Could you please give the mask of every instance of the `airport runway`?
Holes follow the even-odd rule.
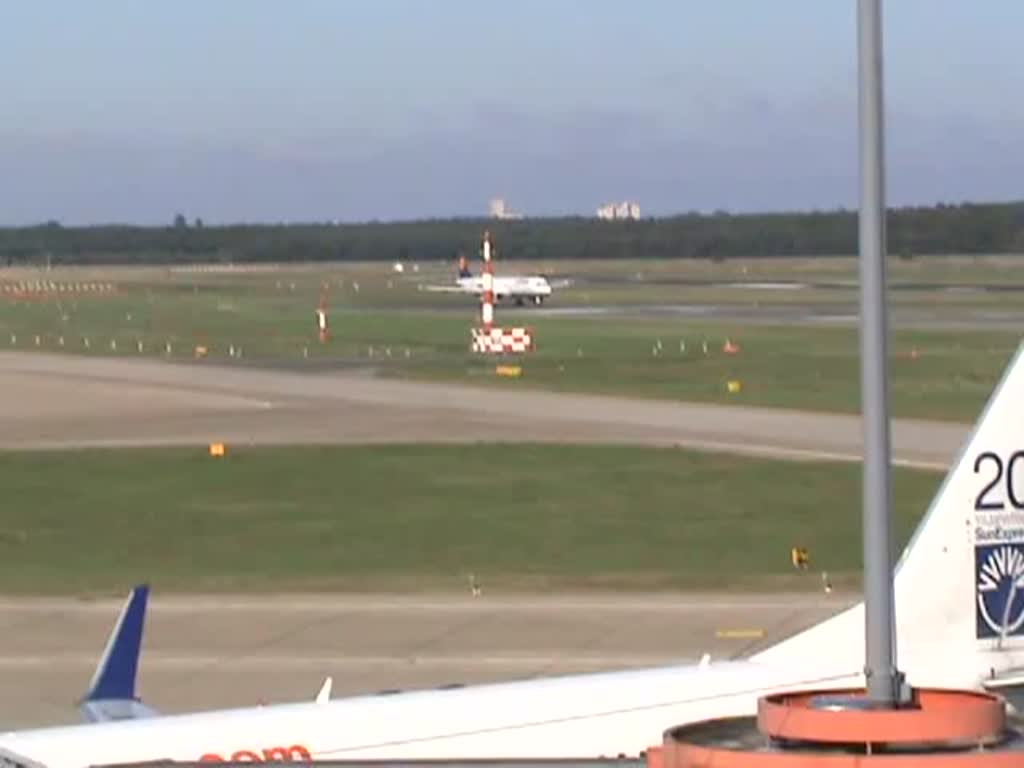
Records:
[[[812,624],[852,603],[850,598],[834,595],[711,596],[598,595],[545,597],[496,597],[485,593],[481,596],[375,597],[295,596],[279,597],[152,597],[138,683],[144,701],[164,712],[312,699],[328,674],[336,695],[481,682],[696,661],[704,652],[721,659],[742,655]],[[0,721],[5,729],[77,722],[75,703],[85,689],[121,606],[121,600],[0,599]]]
[[[505,441],[610,442],[677,446],[799,459],[858,460],[862,449],[860,417],[772,409],[653,401],[616,397],[486,389],[458,385],[381,380],[360,372],[302,373],[218,365],[0,352],[0,448],[18,449],[171,444],[203,444],[214,440],[240,444],[295,443],[359,443]],[[968,425],[906,420],[893,423],[894,459],[901,464],[933,468],[947,467],[968,432]]]

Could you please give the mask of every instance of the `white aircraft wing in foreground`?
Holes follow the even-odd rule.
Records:
[[[863,605],[858,605],[742,661],[714,662],[436,690],[330,699],[326,689],[310,702],[19,731],[0,735],[0,751],[55,768],[107,763],[162,760],[247,761],[329,759],[498,758],[575,758],[637,754],[658,741],[669,726],[714,717],[755,714],[758,697],[781,690],[837,688],[863,684],[864,634]],[[1024,683],[1024,358],[1019,351],[896,566],[895,591],[899,663],[912,686],[986,688],[1017,694]]]

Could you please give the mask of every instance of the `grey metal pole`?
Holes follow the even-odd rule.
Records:
[[[900,677],[896,668],[891,529],[890,433],[887,384],[887,340],[884,135],[881,0],[858,0],[860,159],[860,208],[859,219],[862,407],[864,440],[863,489],[863,538],[865,605],[866,675],[869,700],[879,705],[894,706],[899,697]]]

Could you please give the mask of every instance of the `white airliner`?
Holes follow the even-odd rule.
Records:
[[[521,306],[528,302],[538,305],[552,295],[553,289],[547,278],[539,275],[518,276],[512,275],[507,276],[495,275],[493,279],[495,298],[498,302],[510,300]],[[465,264],[464,260],[460,260],[458,275],[453,285],[425,285],[422,289],[427,291],[469,294],[479,296],[483,291],[483,278],[479,275],[473,275]]]
[[[665,728],[702,719],[755,713],[758,696],[782,690],[832,689],[863,685],[863,605],[858,605],[742,661],[711,661],[643,670],[590,674],[476,686],[329,700],[329,683],[312,702],[162,716],[135,702],[135,671],[146,591],[138,589],[129,601],[87,696],[86,707],[91,719],[128,718],[70,726],[12,732],[0,735],[0,757],[20,765],[43,764],[52,768],[167,759],[182,761],[459,758],[576,758],[638,754],[660,741]],[[1024,346],[1018,352],[897,565],[895,587],[899,665],[912,686],[988,688],[1016,702],[1024,691]]]

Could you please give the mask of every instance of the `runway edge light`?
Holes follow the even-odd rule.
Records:
[[[209,455],[216,458],[225,457],[227,454],[227,448],[226,444],[219,442],[214,442],[209,444]]]

